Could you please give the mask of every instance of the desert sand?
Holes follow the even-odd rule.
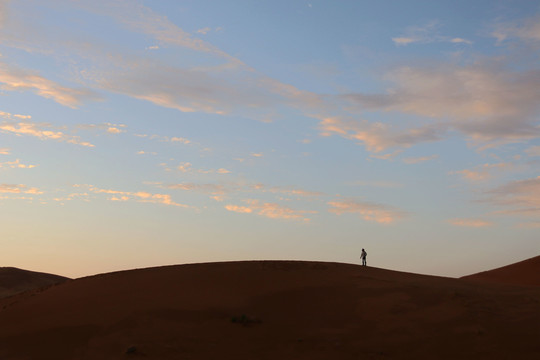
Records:
[[[521,279],[530,275],[511,270],[514,284],[486,282],[479,278],[456,279],[413,274],[349,264],[293,261],[247,261],[169,266],[125,271],[77,279],[34,292],[28,292],[0,300],[0,359],[315,359],[540,359],[540,287],[519,285]],[[519,268],[539,274],[537,260],[531,267]]]
[[[43,288],[66,281],[68,278],[56,275],[19,269],[12,267],[2,267],[0,270],[0,298],[11,296],[23,292]]]

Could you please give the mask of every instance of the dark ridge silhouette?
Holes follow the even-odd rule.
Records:
[[[350,264],[291,261],[247,261],[169,266],[125,271],[94,276],[68,281],[40,292],[27,293],[0,300],[0,360],[27,359],[119,359],[123,358],[170,359],[479,359],[540,359],[540,287],[517,287],[406,273]]]
[[[496,283],[531,286],[540,286],[540,256],[535,257],[523,261],[480,273],[469,275],[462,278],[467,280]]]
[[[35,290],[57,284],[69,280],[68,278],[56,275],[19,269],[12,267],[0,267],[0,298],[3,298],[27,291]]]

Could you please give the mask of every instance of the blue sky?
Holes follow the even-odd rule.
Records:
[[[257,259],[291,259],[358,262],[361,248],[368,250],[368,264],[391,269],[457,277],[539,255],[540,205],[540,6],[532,1],[142,1],[0,0],[0,260],[3,265],[76,276],[140,267],[197,262]]]

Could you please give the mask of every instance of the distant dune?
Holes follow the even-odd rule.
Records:
[[[348,264],[288,261],[247,261],[169,266],[112,273],[73,280],[34,294],[27,293],[0,300],[0,359],[143,359],[465,359],[540,359],[540,287],[522,287],[412,274]]]
[[[56,284],[68,280],[68,278],[56,275],[19,269],[11,267],[0,267],[0,298],[11,296],[15,294],[30,290],[34,290]]]
[[[540,286],[540,256],[538,256],[533,258],[499,268],[463,277],[465,279],[477,281],[499,283],[534,286]]]

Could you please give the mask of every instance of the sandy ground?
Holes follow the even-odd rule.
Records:
[[[540,287],[483,282],[477,279],[454,279],[412,274],[347,264],[285,261],[252,261],[171,266],[119,272],[72,280],[39,292],[26,293],[0,301],[0,359],[279,359],[540,359]]]
[[[12,267],[0,267],[0,298],[8,297],[25,291],[37,289],[49,286],[68,280],[68,278],[56,275],[25,270]]]

